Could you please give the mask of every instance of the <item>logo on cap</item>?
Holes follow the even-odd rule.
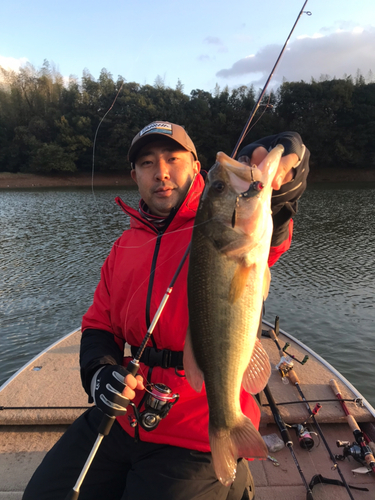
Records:
[[[139,134],[140,137],[148,133],[160,133],[165,134],[172,135],[172,124],[163,122],[153,122],[141,130]]]

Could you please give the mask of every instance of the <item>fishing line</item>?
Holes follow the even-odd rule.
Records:
[[[170,260],[174,258],[173,257],[185,249],[181,247],[174,253],[162,262],[159,263],[152,272],[148,274],[146,278],[140,283],[137,289],[136,289],[131,297],[128,302],[128,306],[126,311],[125,318],[124,330],[127,331],[127,319],[129,315],[130,304],[136,294],[141,288],[149,279],[162,265],[164,265]],[[186,229],[190,229],[192,228],[188,228]]]
[[[95,160],[95,151],[98,132],[101,125],[104,120],[113,107],[124,85],[124,81],[122,81],[121,85],[110,107],[104,115],[100,121],[97,127],[94,137],[93,145],[92,164],[91,187],[92,194],[99,218],[100,225],[105,239],[107,239],[105,232],[102,218],[101,213],[94,190],[94,182]]]
[[[179,232],[190,231],[194,228],[197,227],[204,225],[213,220],[215,220],[215,216],[211,218],[198,224],[195,224],[186,228],[178,229],[163,234],[163,238],[179,233]],[[129,246],[127,245],[121,245],[116,242],[113,245],[117,247],[115,248],[128,249],[139,249],[155,241],[158,237],[157,235],[153,238],[140,245]]]
[[[255,126],[260,120],[263,116],[266,111],[267,111],[268,107],[273,107],[273,105],[269,105],[270,101],[272,93],[272,91],[269,96],[269,98],[264,110],[257,120],[255,122],[248,130],[246,133],[246,137],[249,133]]]
[[[112,104],[100,121],[97,127],[94,137],[93,145],[92,166],[91,185],[91,189],[94,200],[99,217],[99,221],[103,235],[104,235],[104,239],[107,239],[105,232],[102,218],[100,208],[97,201],[94,190],[94,181],[95,159],[95,151],[98,132],[101,125],[104,120],[113,107],[122,89],[126,79],[123,79],[120,88],[117,93]],[[148,44],[153,35],[151,33],[150,36],[144,41],[144,45]],[[138,57],[133,60],[133,66],[140,58],[140,50]],[[130,72],[131,69],[127,70]]]
[[[242,132],[232,153],[231,156],[234,159],[237,154],[238,150],[246,135],[247,135],[250,124],[255,115],[255,114],[258,109],[271,79],[282,56],[285,50],[291,36],[297,24],[303,13],[305,13],[310,16],[311,12],[304,10],[308,0],[305,0],[304,4],[285,42],[283,47],[273,68],[271,72],[255,105],[254,106],[249,118]]]

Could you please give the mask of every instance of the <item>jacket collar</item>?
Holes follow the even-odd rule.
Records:
[[[204,180],[201,174],[198,174],[195,178],[187,194],[187,195],[166,231],[171,231],[185,222],[195,217],[199,204],[200,197],[204,188]],[[125,213],[131,217],[131,227],[147,227],[154,232],[156,231],[155,227],[141,216],[139,212],[122,201],[120,197],[116,197],[115,200]]]

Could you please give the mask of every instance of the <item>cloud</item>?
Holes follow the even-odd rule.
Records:
[[[223,53],[228,51],[227,47],[226,47],[221,39],[217,37],[211,36],[207,36],[204,40],[205,43],[216,46],[218,54],[219,53]]]
[[[274,83],[281,84],[284,77],[289,81],[298,81],[303,80],[309,82],[313,78],[318,79],[322,75],[327,75],[331,78],[341,78],[345,75],[356,75],[358,68],[365,76],[370,70],[375,71],[375,27],[361,29],[357,27],[349,31],[339,30],[328,35],[317,34],[312,36],[299,37],[294,41],[289,43],[275,72]],[[231,68],[218,71],[215,76],[225,79],[250,75],[258,77],[262,74],[262,82],[266,79],[273,67],[281,50],[281,46],[273,45],[268,45],[259,50],[256,54],[236,61]]]
[[[212,59],[211,58],[210,56],[206,54],[201,54],[203,55],[198,56],[198,58],[197,58],[199,61],[206,62]]]
[[[209,44],[219,45],[223,45],[223,42],[217,37],[209,36],[205,38],[204,41],[205,42]]]
[[[21,66],[28,62],[28,59],[24,57],[18,59],[11,57],[0,56],[0,66],[7,70],[11,70],[18,71]]]

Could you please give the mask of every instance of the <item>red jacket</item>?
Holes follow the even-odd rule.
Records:
[[[198,174],[184,202],[165,231],[162,235],[136,211],[126,205],[118,197],[116,201],[131,218],[131,226],[115,243],[101,270],[101,279],[95,292],[93,304],[83,318],[82,329],[96,329],[111,332],[122,351],[124,342],[134,346],[140,345],[190,241],[195,217],[204,184],[203,178]],[[173,406],[168,416],[160,422],[157,428],[148,433],[139,426],[140,439],[148,442],[168,444],[206,452],[210,450],[208,435],[208,407],[205,392],[197,393],[192,389],[184,377],[178,376],[173,368],[153,367],[150,382],[163,383],[180,395],[178,402]],[[153,338],[158,349],[169,349],[173,351],[183,351],[188,322],[187,291],[187,280],[188,262],[185,262],[167,303],[153,332]],[[260,411],[252,396],[243,391],[241,398],[242,411],[251,419],[254,425],[259,428]],[[128,415],[118,418],[119,422],[129,435],[134,435],[134,430],[128,422],[133,410],[128,407]],[[140,373],[147,379],[148,367],[141,363]],[[134,401],[137,406],[143,396],[143,392],[139,391]],[[125,358],[123,363],[125,367],[131,358]],[[278,258],[278,252],[271,252]],[[153,346],[151,340],[148,345]]]

